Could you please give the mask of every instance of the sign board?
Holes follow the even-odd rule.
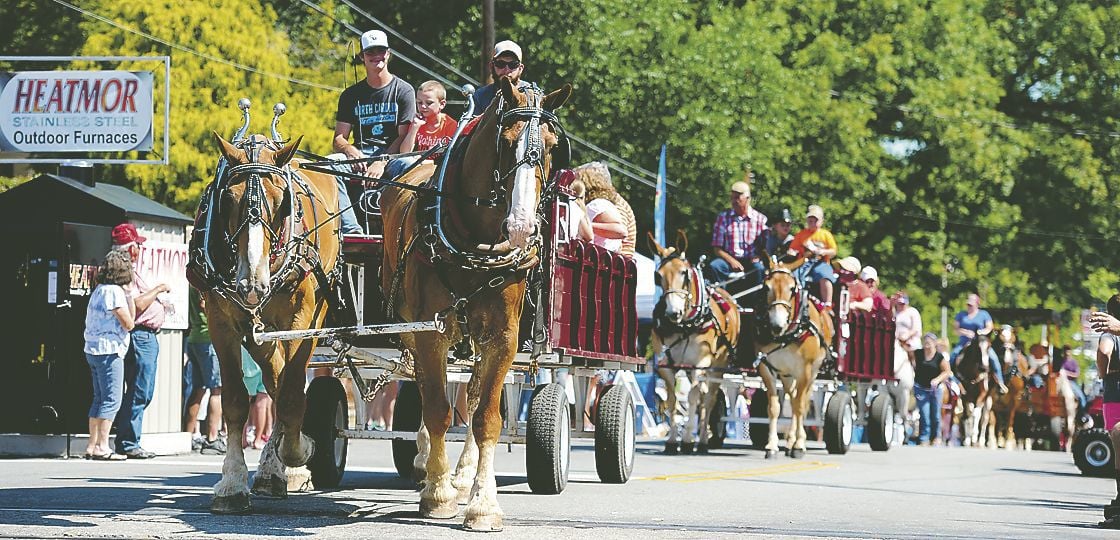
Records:
[[[153,287],[161,283],[169,284],[170,292],[161,294],[159,298],[166,308],[166,318],[162,329],[183,330],[188,329],[188,293],[189,285],[186,279],[186,265],[188,258],[188,246],[184,243],[162,242],[149,240],[142,243],[139,258],[136,262],[136,268],[143,282]]]
[[[25,72],[0,72],[0,152],[106,152],[151,151],[153,144],[154,87],[152,72],[106,71],[29,71]]]

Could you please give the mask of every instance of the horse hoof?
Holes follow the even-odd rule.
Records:
[[[478,532],[501,532],[503,529],[503,518],[499,515],[481,515],[465,519],[464,524],[465,529]]]
[[[800,459],[804,457],[805,451],[804,449],[796,448],[789,451],[789,457],[796,459]]]
[[[675,443],[666,443],[664,451],[665,455],[677,455],[679,452],[679,446]]]
[[[687,455],[692,455],[694,448],[693,443],[681,443],[680,448],[681,453]]]
[[[454,518],[458,513],[458,502],[453,500],[438,504],[421,499],[420,504],[420,514],[422,518],[443,519],[447,519]]]
[[[764,458],[767,459],[772,459],[776,457],[777,452],[774,450],[767,449],[765,452]]]
[[[709,452],[709,448],[707,444],[699,444],[696,450],[697,454],[708,454]]]
[[[270,476],[266,477],[255,477],[251,490],[252,494],[271,498],[286,499],[288,496],[288,482],[276,476]]]
[[[214,514],[229,515],[242,515],[250,513],[251,509],[251,501],[248,493],[236,493],[238,494],[226,496],[217,496],[212,499],[210,511]]]

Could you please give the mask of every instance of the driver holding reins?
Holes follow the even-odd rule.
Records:
[[[961,351],[979,334],[990,334],[994,328],[994,322],[989,312],[980,308],[980,297],[975,293],[970,293],[966,301],[966,309],[961,311],[955,316],[953,325],[954,331],[959,337],[958,343],[952,350],[950,357],[950,363],[955,370],[955,363]],[[1006,394],[1008,390],[1005,384],[1000,360],[993,348],[989,345],[987,352],[989,366],[995,377],[1001,394]]]

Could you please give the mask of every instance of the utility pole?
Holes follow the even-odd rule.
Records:
[[[494,18],[494,0],[482,0],[482,21],[483,25],[481,49],[481,68],[479,80],[485,84],[489,84],[493,82],[489,63],[491,59],[492,51],[495,41]]]

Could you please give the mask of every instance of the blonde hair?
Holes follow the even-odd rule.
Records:
[[[626,236],[623,240],[619,253],[632,256],[635,248],[636,234],[636,218],[632,209],[628,203],[613,186],[609,169],[604,162],[594,161],[576,167],[573,169],[577,177],[577,182],[582,182],[587,186],[586,200],[590,201],[595,199],[602,198],[614,204],[622,217],[627,230]]]
[[[446,101],[446,89],[443,84],[434,80],[430,80],[421,84],[417,93],[428,91],[434,91],[438,99],[442,101]]]

